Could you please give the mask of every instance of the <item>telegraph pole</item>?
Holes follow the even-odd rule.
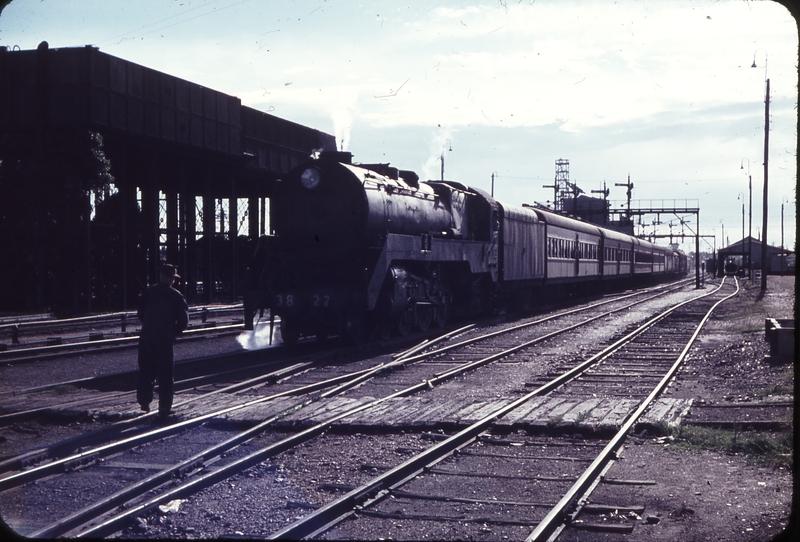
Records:
[[[762,243],[761,258],[762,262],[761,285],[761,292],[765,292],[767,285],[767,240],[768,196],[768,160],[769,138],[769,114],[770,92],[770,81],[767,77],[766,84],[765,115],[764,161],[764,177],[763,196]]]
[[[761,237],[762,248],[761,253],[761,290],[762,296],[767,287],[767,243],[768,205],[768,163],[769,141],[769,114],[770,92],[770,79],[766,77],[768,62],[767,52],[765,50],[765,77],[766,81],[765,104],[764,166],[763,204],[762,221],[762,227],[763,233]],[[755,59],[755,52],[751,68],[758,68]]]
[[[748,279],[752,281],[752,177],[748,172],[749,182],[749,199],[748,222]],[[748,165],[749,167],[749,160]]]

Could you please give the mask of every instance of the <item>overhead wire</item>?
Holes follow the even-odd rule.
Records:
[[[193,7],[181,12],[142,26],[136,29],[105,40],[99,43],[102,45],[113,42],[119,43],[126,39],[131,39],[144,36],[169,28],[195,20],[199,18],[219,12],[249,1],[251,0],[241,0],[237,1],[232,4],[216,9],[216,8],[186,19],[167,25],[158,27],[143,33],[139,34],[140,31],[179,17],[182,17],[191,12],[200,9],[207,8],[221,0],[212,0],[200,6]]]

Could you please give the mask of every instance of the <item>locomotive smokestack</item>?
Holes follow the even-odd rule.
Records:
[[[319,153],[319,159],[324,160],[331,160],[336,161],[347,164],[352,164],[352,153],[345,151],[324,151]]]

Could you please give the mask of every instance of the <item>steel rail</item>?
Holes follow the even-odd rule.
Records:
[[[241,381],[215,390],[209,391],[174,402],[173,407],[178,407],[198,401],[220,393],[227,393],[239,391],[294,374],[316,366],[317,362],[304,362],[286,366],[269,373]],[[50,405],[22,411],[8,413],[0,415],[0,427],[50,411],[97,403],[104,403],[111,399],[130,395],[134,389],[120,392],[108,393],[98,396],[70,401],[54,405]],[[253,366],[210,374],[174,381],[176,393],[181,392],[194,387],[211,384],[218,378],[241,372],[252,371]],[[136,423],[141,422],[144,418],[156,416],[155,412],[143,414],[136,409],[134,416]],[[0,472],[4,471],[1,467],[4,463],[0,462]],[[224,358],[228,356],[220,356]]]
[[[583,307],[580,307],[560,312],[554,315],[485,334],[458,342],[444,347],[434,351],[427,352],[404,360],[410,362],[419,360],[436,355],[442,354],[455,349],[473,344],[477,342],[536,325],[567,316],[599,307],[608,304],[624,300],[633,297],[649,294],[651,292],[645,291],[640,291],[606,300]],[[625,306],[619,309],[605,313],[600,316],[605,316],[632,306],[636,304],[645,302],[680,289],[681,286],[670,288],[668,284],[660,291],[640,301]],[[662,289],[661,287],[655,289],[657,290]]]
[[[156,413],[141,414],[135,418],[121,421],[87,435],[80,435],[55,444],[48,447],[31,450],[14,457],[0,461],[0,472],[21,468],[31,463],[46,459],[59,450],[76,448],[78,443],[107,434],[120,433],[133,425],[137,425],[145,419],[154,417]],[[258,377],[234,384],[177,402],[173,406],[178,407],[207,398],[212,395],[240,391],[252,386],[259,385],[265,381],[276,380],[321,365],[318,361],[291,365]],[[306,393],[310,390],[314,391],[319,384],[326,387],[351,378],[360,382],[362,374],[374,372],[375,368],[368,368],[325,380],[320,383],[296,388],[301,393]],[[398,355],[398,359],[430,344],[434,344],[450,338],[475,326],[472,324],[446,333],[430,341],[427,340],[415,347]],[[53,407],[44,407],[33,411],[26,411],[25,414],[47,409]],[[0,491],[2,491],[3,479],[0,479]],[[6,416],[18,415],[22,413],[14,413]],[[82,382],[87,379],[81,379],[74,382]],[[376,366],[380,369],[384,364]],[[0,416],[0,421],[5,417]],[[353,386],[347,386],[343,390]],[[32,388],[39,389],[44,387]]]
[[[204,468],[209,460],[216,457],[262,432],[275,421],[307,405],[326,394],[321,395],[289,408],[251,428],[219,444],[192,456],[176,465],[163,470],[139,482],[66,517],[30,535],[32,537],[46,537],[61,536],[121,504],[131,500],[171,479],[173,475]],[[398,359],[422,348],[430,343],[445,340],[474,326],[470,325],[447,333],[431,341],[425,340],[419,345],[398,355]],[[330,379],[325,382],[338,381],[353,376],[357,379],[364,370]],[[308,385],[317,390],[320,383]]]
[[[456,450],[471,443],[497,419],[518,408],[533,398],[544,394],[571,380],[598,362],[606,358],[682,306],[712,294],[718,289],[679,303],[652,318],[633,331],[582,363],[529,393],[498,409],[466,428],[375,478],[371,481],[314,511],[305,517],[269,536],[269,539],[285,539],[296,540],[316,536],[351,515],[356,507],[368,499],[372,504],[388,495],[389,490],[399,487]]]
[[[0,491],[4,491],[36,479],[60,472],[70,464],[81,463],[91,458],[105,457],[114,453],[167,436],[184,429],[197,426],[210,419],[282,397],[308,394],[333,385],[352,377],[353,373],[350,373],[307,385],[262,397],[220,409],[180,422],[106,444],[41,465],[0,479]],[[239,387],[244,384],[240,383],[222,389],[211,392],[208,395],[230,391],[235,387]],[[156,415],[158,413],[152,412],[135,419],[138,423],[144,418]],[[358,375],[370,369],[365,369],[354,374]],[[193,398],[183,403],[197,400]],[[262,380],[267,377],[258,377]],[[128,423],[135,420],[126,420]]]
[[[476,324],[470,324],[444,334],[431,340],[426,339],[416,346],[404,352],[391,356],[395,360],[406,358],[411,356],[435,344],[442,342],[476,327]]]
[[[101,349],[105,347],[111,348],[123,346],[130,346],[139,341],[139,335],[129,335],[131,336],[84,341],[79,342],[17,349],[0,351],[0,362],[7,360],[12,360],[16,363],[20,362],[20,357],[26,356],[30,357],[40,354],[49,354],[75,350],[86,350]],[[189,329],[183,332],[176,342],[181,342],[197,339],[199,335],[236,331],[243,329],[243,324],[231,324],[223,326],[208,326]]]
[[[39,392],[63,386],[75,386],[79,387],[94,382],[99,382],[105,380],[111,380],[129,375],[137,375],[138,369],[134,370],[97,376],[84,377],[71,380],[45,384],[27,388],[0,390],[0,396],[9,395],[17,396],[22,394]],[[231,356],[252,357],[264,349],[254,350],[234,351],[175,360],[176,367],[191,364],[214,363]],[[22,361],[28,360],[15,360],[15,363]]]
[[[100,523],[80,532],[70,533],[80,537],[88,537],[104,536],[120,529],[123,524],[133,517],[163,502],[180,498],[193,494],[203,488],[233,475],[325,432],[333,423],[369,409],[392,399],[428,389],[433,383],[454,377],[461,373],[502,357],[504,355],[494,355],[479,361],[465,364],[461,370],[455,369],[431,379],[375,400],[349,409],[292,436],[267,446],[256,452],[200,477],[196,478],[150,500],[111,517]],[[639,301],[588,319],[583,322],[529,341],[528,346],[576,328],[644,301]],[[419,357],[402,357],[429,343],[423,343],[400,355],[395,361],[366,370],[371,375],[414,361]],[[342,392],[353,386],[347,382],[340,387],[320,395],[326,397]],[[466,326],[445,335],[452,336],[472,326]],[[508,350],[506,355],[520,350],[516,347]],[[359,382],[364,380],[366,373],[355,378]],[[516,329],[511,327],[508,331]]]
[[[105,402],[110,398],[121,397],[128,395],[135,390],[130,389],[120,392],[108,393],[98,396],[70,401],[63,403],[38,407],[23,411],[8,412],[0,415],[0,427],[53,410],[74,407],[78,405]],[[269,373],[227,386],[219,390],[204,393],[175,403],[176,407],[193,402],[224,391],[238,391],[244,387],[287,376],[296,372],[319,365],[319,362],[305,362],[298,364],[290,364]],[[192,387],[200,386],[212,383],[219,378],[255,370],[256,365],[251,365],[210,374],[205,374],[175,381],[175,391],[179,392]],[[84,385],[93,381],[112,380],[126,374],[137,374],[133,371],[129,373],[121,373],[96,377],[91,377],[9,392],[0,393],[0,395],[13,393],[15,396],[67,386]],[[180,364],[191,363],[205,363],[225,360],[236,354],[227,353],[188,360],[183,360]],[[290,372],[286,372],[286,368],[295,368]]]
[[[541,541],[547,539],[563,520],[567,509],[594,481],[625,440],[628,433],[638,419],[656,398],[668,385],[682,364],[705,324],[717,306],[739,293],[739,286],[738,281],[734,275],[736,288],[734,292],[717,301],[706,313],[698,325],[676,360],[664,376],[647,397],[630,416],[593,462],[579,478],[550,512],[539,523],[532,533],[526,538],[526,542]],[[718,289],[706,295],[711,295],[720,289],[725,282],[726,276]]]
[[[26,535],[30,538],[52,538],[58,536],[69,536],[69,531],[94,519],[118,506],[127,502],[163,484],[172,480],[174,476],[185,475],[192,471],[197,471],[206,467],[208,462],[246,441],[251,439],[264,431],[275,421],[309,404],[311,399],[291,407],[267,419],[253,427],[184,460],[175,465],[143,479],[103,499],[33,533]]]
[[[512,354],[559,335],[586,325],[615,313],[652,299],[664,294],[660,293],[653,296],[605,312],[582,321],[540,336],[484,358],[464,363],[452,369],[435,375],[419,384],[397,392],[390,397],[402,397],[418,392],[459,375],[508,356]],[[463,346],[541,323],[553,320],[566,315],[603,305],[608,302],[602,302],[591,306],[573,310],[542,319],[482,335],[436,350],[431,351],[424,354],[399,357],[393,361],[385,364],[379,364],[358,377],[322,394],[323,398],[339,394],[382,373],[435,356],[453,349],[452,346]],[[381,403],[386,398],[377,400]],[[625,296],[621,299],[626,299],[631,296]]]
[[[112,321],[119,320],[123,318],[133,318],[137,316],[137,311],[122,311],[103,314],[59,319],[48,317],[32,319],[23,319],[16,321],[10,319],[4,318],[0,320],[0,333],[19,325],[23,324],[27,327],[45,327],[49,325],[56,327],[68,327],[88,323]],[[220,305],[195,305],[189,306],[189,312],[190,316],[197,313],[202,313],[233,312],[243,309],[243,303]]]
[[[160,473],[150,478],[143,484],[138,484],[133,488],[119,492],[119,494],[95,504],[84,510],[76,513],[67,518],[47,528],[46,533],[50,535],[58,533],[63,533],[67,526],[73,526],[79,524],[88,517],[91,516],[101,510],[104,511],[111,508],[116,505],[111,503],[116,503],[122,500],[129,499],[136,495],[139,490],[144,487],[151,487],[168,474],[164,473]],[[402,357],[407,356],[420,349],[425,347],[430,343],[426,341],[419,345],[399,355],[395,361],[386,365],[390,366],[395,365],[399,365],[403,363]],[[430,342],[438,342],[471,328],[473,326],[465,326],[465,327],[448,333]],[[343,416],[351,415],[358,411],[371,407],[365,404],[364,407],[358,408],[343,414]],[[352,386],[346,385],[332,390],[336,393],[340,393]],[[174,473],[176,469],[185,469],[185,462],[180,465],[167,470]],[[368,373],[375,373],[377,368],[378,371],[387,370],[387,367],[380,367],[367,370]],[[413,387],[417,389],[423,389],[430,383],[426,381],[423,384]],[[328,420],[321,429],[324,431],[333,420]],[[329,391],[320,395],[320,398],[329,396],[333,393]],[[363,375],[354,377],[354,381],[363,381]],[[197,464],[198,459],[194,457],[186,461]],[[376,401],[377,404],[388,398]],[[459,372],[450,372],[451,376]],[[271,423],[275,418],[265,423]],[[263,423],[259,426],[267,427]],[[314,434],[309,434],[310,439]],[[439,377],[440,380],[446,377]],[[570,330],[575,326],[570,326]],[[406,393],[410,390],[404,390]],[[215,472],[214,476],[218,476]]]
[[[6,472],[10,470],[22,469],[29,464],[41,461],[59,453],[63,450],[75,450],[80,444],[84,444],[103,436],[121,434],[144,421],[157,416],[156,412],[138,415],[134,418],[119,421],[87,434],[83,434],[72,437],[46,447],[27,451],[11,458],[0,461],[0,472]],[[216,394],[239,391],[262,384],[264,381],[277,380],[306,370],[315,366],[318,362],[301,362],[281,367],[264,375],[233,384],[219,389],[176,402],[173,406],[177,407],[201,400]]]
[[[472,327],[471,325],[444,334],[440,337],[428,343],[423,343],[403,353],[395,361],[388,364],[380,364],[373,368],[360,371],[353,376],[353,380],[345,383],[322,397],[328,397],[342,392],[378,374],[399,366],[436,355],[449,348],[433,351],[421,356],[405,357],[420,348],[425,348],[425,344],[432,344],[456,335]],[[480,340],[540,323],[616,301],[642,294],[639,292],[588,306],[563,312],[553,316],[502,330],[474,339],[457,343],[463,346]],[[58,448],[52,447],[34,450],[0,462],[0,472],[41,460],[50,456],[54,449],[62,449],[65,445],[61,442]],[[407,393],[414,393],[432,385],[505,356],[501,354],[466,364],[462,367],[450,370],[409,389]],[[551,333],[524,344],[520,348],[512,349],[508,354],[588,323],[612,313],[629,307],[631,304],[556,332]],[[94,434],[95,438],[99,434],[119,432],[125,428],[138,423],[144,418],[153,417],[155,412],[132,419],[116,423]],[[174,406],[179,406],[202,399],[210,395],[243,388],[251,381],[234,385],[178,403]],[[73,440],[82,440],[81,436],[65,441],[67,446],[74,446]],[[269,375],[252,381],[268,379]],[[2,491],[3,479],[0,479],[0,491]],[[343,375],[342,380],[346,380],[347,375]],[[46,465],[37,468],[46,468]]]

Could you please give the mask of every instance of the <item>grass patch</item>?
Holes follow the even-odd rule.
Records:
[[[756,397],[764,397],[772,395],[793,395],[794,391],[794,386],[790,385],[783,385],[779,384],[768,388],[761,388],[754,391],[753,394]]]
[[[740,334],[764,332],[764,320],[767,314],[766,309],[762,303],[759,303],[749,296],[745,295],[731,300],[728,306],[729,311],[724,317],[730,326],[724,331],[729,334]]]
[[[75,385],[69,384],[63,384],[50,388],[46,388],[34,391],[29,394],[32,395],[39,395],[41,396],[53,394],[58,395],[64,395],[68,394],[73,393],[78,389]]]
[[[723,331],[727,335],[732,335],[736,336],[748,334],[753,333],[764,333],[764,328],[763,323],[759,326],[751,325],[743,325],[740,327],[733,328]]]
[[[773,433],[712,428],[680,424],[669,428],[669,432],[676,439],[674,446],[685,449],[701,449],[745,456],[747,460],[755,463],[792,468],[793,432]]]
[[[560,415],[549,418],[546,424],[548,428],[553,428],[558,424],[563,421],[563,415],[564,414]]]
[[[60,385],[53,388],[53,392],[58,395],[64,395],[73,393],[78,389],[73,385]]]

